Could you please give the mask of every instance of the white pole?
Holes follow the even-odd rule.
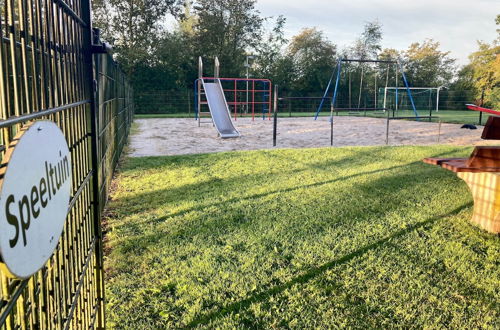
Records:
[[[215,63],[214,72],[214,76],[215,78],[219,78],[220,70],[220,63],[217,56],[216,58],[215,56]]]
[[[246,55],[246,64],[245,62],[246,70],[246,108],[245,113],[248,113],[249,93],[249,70],[250,66],[249,59],[253,59],[256,57],[253,55]]]
[[[199,67],[197,89],[197,112],[198,126],[200,126],[201,122],[201,92],[202,82],[201,80],[203,76],[203,61],[201,56],[199,56],[199,63],[198,61]]]
[[[387,92],[387,87],[385,87],[384,90],[384,95],[383,108],[386,109]]]
[[[440,91],[442,87],[442,86],[438,88],[437,91],[436,107],[436,112],[440,111],[439,110],[439,105],[440,95]]]
[[[203,76],[203,61],[201,56],[199,56],[199,61],[198,63],[199,65],[198,78],[202,78]]]

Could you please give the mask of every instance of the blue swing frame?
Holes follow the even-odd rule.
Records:
[[[331,101],[334,106],[337,98],[342,66],[342,63],[347,62],[360,62],[381,63],[396,64],[400,70],[403,80],[405,88],[409,97],[416,120],[419,121],[419,116],[415,106],[414,100],[412,95],[408,81],[402,65],[399,61],[370,60],[343,59],[338,59],[336,69],[335,67],[333,71],[324,93],[323,98],[320,103],[316,112],[314,120],[317,120],[318,116],[321,111],[328,94],[331,87],[335,72],[337,72],[336,77],[335,86]],[[395,95],[397,104],[398,100],[398,89],[397,87]]]

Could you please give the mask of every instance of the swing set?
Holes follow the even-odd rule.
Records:
[[[328,96],[335,77],[335,82],[331,99],[331,108],[332,112],[347,111],[351,114],[359,114],[362,110],[366,116],[367,111],[378,112],[387,112],[385,101],[382,106],[379,106],[380,101],[378,96],[379,82],[385,80],[385,90],[389,87],[390,80],[393,87],[394,85],[395,103],[397,104],[401,93],[406,94],[411,104],[415,119],[419,121],[419,117],[412,94],[411,89],[409,85],[401,63],[397,61],[385,60],[344,59],[338,59],[336,67],[333,71],[315,115],[315,120],[317,119],[326,100],[330,99]],[[353,89],[353,83],[358,83],[359,88]],[[403,82],[403,86],[399,87],[400,77]],[[370,64],[375,64],[376,68],[370,68]],[[358,80],[354,76],[359,76]]]

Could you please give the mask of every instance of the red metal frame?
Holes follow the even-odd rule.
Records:
[[[233,101],[228,101],[227,104],[234,107],[234,120],[237,120],[238,116],[238,106],[246,105],[252,109],[251,116],[253,121],[255,118],[255,105],[267,105],[268,110],[267,113],[268,120],[271,120],[272,94],[272,83],[270,79],[242,78],[225,78],[203,77],[199,79],[210,80],[218,79],[222,82],[234,81],[233,88],[223,88],[225,94],[229,93],[233,95]],[[238,99],[238,92],[249,92],[249,101]],[[267,93],[267,101],[255,101],[256,97],[258,93]],[[239,82],[249,83],[248,91],[246,88],[242,89],[237,87]],[[267,87],[264,89],[256,89],[256,83],[263,83]],[[240,117],[244,117],[244,113],[239,113]],[[203,101],[199,104],[206,104],[206,101]],[[264,94],[261,99],[265,99]]]

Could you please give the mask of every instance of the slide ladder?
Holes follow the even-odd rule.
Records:
[[[215,126],[221,138],[233,138],[240,137],[240,134],[233,124],[226,99],[224,93],[221,83],[219,79],[214,79],[210,82],[205,81],[205,79],[201,79],[203,87],[214,126]]]

